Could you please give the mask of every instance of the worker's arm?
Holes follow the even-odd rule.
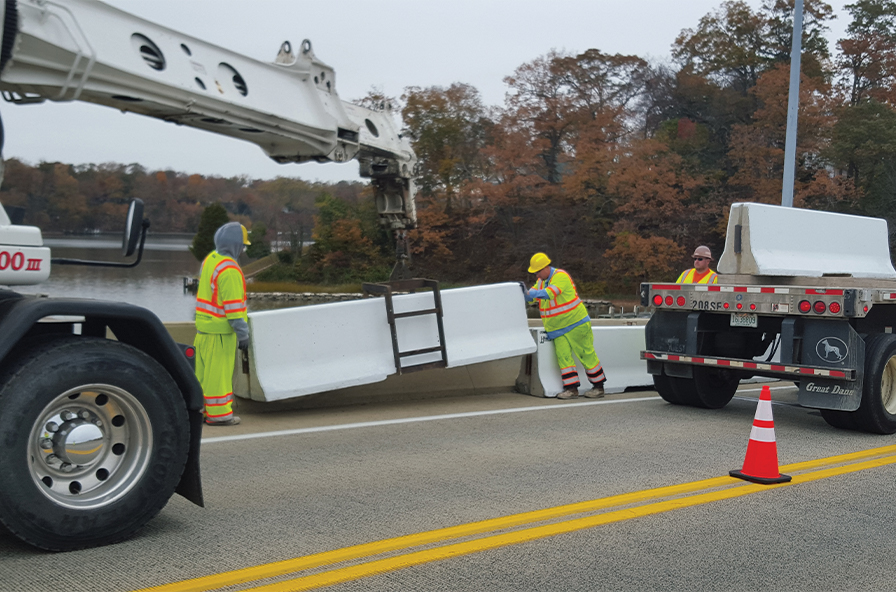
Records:
[[[235,269],[231,268],[224,270],[218,280],[219,292],[221,301],[224,307],[227,319],[238,339],[239,349],[248,349],[249,341],[249,329],[247,321],[247,309],[246,296],[243,286],[243,278],[240,272]]]

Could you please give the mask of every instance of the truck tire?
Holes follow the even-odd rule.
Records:
[[[175,491],[187,458],[190,431],[185,403],[176,383],[159,363],[134,347],[103,339],[71,337],[36,343],[0,372],[0,440],[4,449],[0,459],[0,522],[25,542],[50,551],[66,551],[114,543],[131,535],[160,511]]]
[[[886,434],[896,433],[896,334],[874,334],[865,340],[865,362],[863,392],[859,409],[851,414],[856,429],[873,433]]]
[[[702,408],[713,409],[720,409],[727,405],[733,397],[739,384],[739,377],[730,371],[712,368],[693,367],[693,379],[677,379],[673,386],[677,396],[681,404]]]

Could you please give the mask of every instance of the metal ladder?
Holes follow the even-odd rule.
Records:
[[[398,374],[430,369],[447,367],[447,356],[443,320],[443,312],[438,281],[425,279],[409,279],[382,283],[364,283],[362,287],[366,293],[384,296],[388,320],[391,332],[393,353],[396,370]],[[434,314],[437,322],[439,342],[438,346],[402,352],[399,349],[396,319],[418,316]],[[434,301],[434,308],[417,310],[401,313],[395,313],[393,306],[393,292],[406,292],[415,293],[418,289],[428,288],[432,290]],[[408,366],[402,366],[402,358],[434,352],[441,352],[441,360],[432,362]]]

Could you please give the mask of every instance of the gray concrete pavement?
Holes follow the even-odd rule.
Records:
[[[209,438],[374,422],[523,408],[533,410],[281,435],[243,440],[209,440],[203,445],[202,458],[207,508],[197,508],[177,496],[137,537],[116,546],[57,555],[35,551],[0,533],[0,589],[20,592],[62,589],[73,591],[133,590],[469,522],[723,475],[742,464],[759,389],[749,384],[727,408],[715,411],[669,406],[651,393],[616,395],[583,405],[506,393],[264,413],[245,405],[242,426],[206,431]],[[895,510],[890,502],[896,470],[893,465],[603,526],[409,568],[334,586],[331,590],[758,590],[890,589],[896,571],[888,553]],[[795,389],[777,388],[773,393],[780,462],[792,463],[894,444],[894,438],[833,430],[814,411],[795,407]]]

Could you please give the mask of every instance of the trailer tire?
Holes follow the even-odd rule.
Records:
[[[820,409],[821,416],[829,425],[837,429],[854,430],[856,429],[855,418],[855,412],[849,412],[838,410],[824,409]]]
[[[188,455],[190,429],[185,402],[175,382],[159,363],[144,353],[123,343],[95,338],[68,337],[35,344],[0,372],[0,441],[3,447],[0,464],[3,483],[0,487],[0,522],[25,542],[48,551],[66,551],[114,543],[129,537],[160,511],[175,491]]]
[[[675,380],[681,380],[662,374],[655,374],[653,377],[654,386],[657,393],[668,403],[678,405],[682,404],[676,392],[675,385]]]
[[[852,413],[855,429],[873,433],[886,434],[896,433],[896,334],[873,334],[865,342],[865,362],[863,392],[859,409]]]
[[[720,409],[727,405],[733,397],[739,383],[739,377],[731,371],[704,367],[693,367],[693,379],[678,378],[672,385],[680,404],[709,409]]]

